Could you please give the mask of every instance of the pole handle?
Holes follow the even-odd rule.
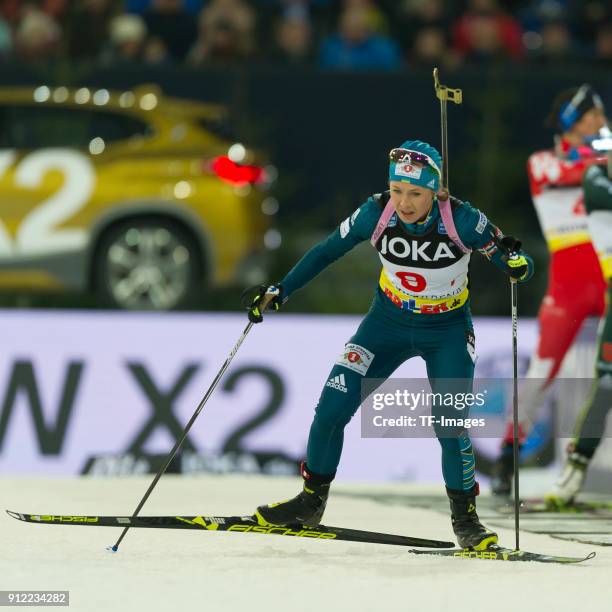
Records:
[[[441,84],[439,80],[439,72],[436,66],[433,71],[434,84],[436,95],[441,101],[449,101],[458,104],[462,104],[462,90],[458,88],[453,89]]]
[[[441,121],[441,143],[442,163],[441,184],[441,193],[447,195],[441,199],[448,199],[449,187],[448,140],[447,117],[447,101],[457,104],[462,104],[462,90],[457,88],[453,89],[441,84],[439,80],[439,72],[437,66],[433,70],[434,85],[436,96],[440,101]]]

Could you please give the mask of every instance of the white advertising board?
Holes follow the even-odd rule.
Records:
[[[3,349],[0,355],[0,471],[5,474],[79,474],[91,457],[129,453],[168,453],[247,324],[244,314],[145,314],[50,311],[43,312],[3,311],[0,322]],[[249,453],[256,453],[268,461],[266,471],[281,473],[304,455],[313,412],[332,365],[361,320],[356,316],[307,316],[279,313],[254,326],[188,436],[183,469],[223,471],[254,469]],[[437,481],[441,478],[439,445],[435,439],[362,439],[358,417],[347,426],[339,479]],[[481,376],[511,377],[511,327],[509,319],[474,319],[479,359],[477,367],[487,371]],[[536,341],[536,322],[521,318],[519,329],[520,362],[526,363]],[[403,365],[394,376],[425,378],[424,362],[416,357]],[[475,444],[494,449],[496,440],[477,440]]]

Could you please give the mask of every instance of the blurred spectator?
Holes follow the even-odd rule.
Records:
[[[354,7],[345,11],[341,16],[338,32],[323,41],[320,50],[320,65],[325,68],[349,70],[387,70],[399,68],[402,64],[398,46],[392,39],[374,33],[375,29],[367,10],[362,7]]]
[[[612,65],[612,21],[599,28],[596,35],[595,42],[595,60]]]
[[[235,28],[243,36],[249,39],[248,46],[253,48],[253,33],[255,26],[255,12],[247,3],[242,0],[210,0],[205,9],[201,12],[200,17],[205,26],[220,20],[224,20],[232,23]]]
[[[171,57],[176,60],[180,61],[184,59],[197,38],[197,27],[194,17],[185,12],[183,5],[183,0],[151,0],[150,6],[143,16],[150,36],[159,38],[163,41]]]
[[[30,7],[18,24],[15,33],[15,55],[20,61],[33,63],[56,59],[59,55],[61,48],[61,29],[54,19],[40,10]]]
[[[408,62],[425,68],[438,64],[453,68],[464,58],[471,60],[521,59],[527,51],[529,61],[558,65],[589,54],[596,61],[609,63],[612,31],[612,0],[440,0],[0,0],[0,57],[14,56],[28,62],[56,59],[65,55],[72,59],[103,57],[110,61],[172,64],[186,61],[197,65],[216,61],[229,62],[242,61],[256,53],[280,62],[306,65],[313,60],[313,49],[319,49],[319,64],[326,68],[387,70],[399,67],[402,61],[397,42],[401,45]],[[110,21],[123,10],[130,16],[140,18],[142,22],[119,22],[114,39],[109,41]],[[452,18],[465,8],[453,24]]]
[[[342,0],[341,4],[343,12],[349,11],[352,9],[362,9],[367,14],[367,18],[374,33],[387,35],[389,32],[389,25],[388,20],[385,14],[376,4],[375,0]]]
[[[121,64],[125,65],[136,64],[140,64],[143,60],[143,52],[147,35],[147,29],[144,21],[141,16],[130,14],[124,14],[116,17],[110,22],[109,31],[110,38],[109,45],[103,52],[101,57],[101,61],[106,64]]]
[[[212,23],[206,28],[204,37],[200,39],[192,49],[189,55],[189,62],[195,65],[200,65],[210,62],[228,62],[237,61],[248,56],[248,52],[241,38],[240,33],[236,28],[234,22],[223,20],[219,20]]]
[[[574,58],[574,52],[571,34],[566,24],[561,21],[552,21],[547,23],[542,27],[541,34],[542,43],[536,58],[541,61],[550,62],[563,62]]]
[[[254,34],[258,40],[260,49],[265,55],[270,56],[276,55],[276,47],[275,43],[277,23],[279,19],[289,17],[302,18],[300,17],[308,18],[310,13],[308,0],[254,0],[255,10],[257,14],[257,30]]]
[[[199,22],[199,33],[195,44],[189,53],[189,62],[198,66],[208,61],[227,61],[244,59],[254,52],[255,12],[241,0],[212,0],[208,6],[200,13]]]
[[[501,10],[496,0],[468,0],[468,10],[455,23],[453,27],[454,48],[460,55],[472,60],[486,60],[510,58],[516,60],[523,57],[522,32],[520,25],[515,19]]]
[[[172,59],[164,42],[164,41],[156,37],[151,37],[146,40],[142,54],[142,58],[145,64],[160,66],[168,66],[172,64]]]
[[[77,59],[98,57],[103,49],[108,37],[108,25],[115,11],[115,3],[111,0],[82,0],[81,2],[73,3],[66,19],[66,33],[67,37],[66,46],[70,57]]]
[[[309,63],[312,59],[312,32],[311,25],[308,19],[304,14],[294,13],[290,12],[283,18],[278,21],[276,25],[275,38],[275,47],[272,56],[275,60],[286,63],[297,64],[304,64]]]
[[[417,32],[411,53],[408,58],[409,64],[429,68],[440,66],[448,68],[453,68],[457,66],[460,61],[456,54],[450,49],[445,31],[438,27],[424,27]]]
[[[402,0],[398,2],[397,17],[394,21],[393,34],[406,50],[415,49],[417,36],[423,29],[447,32],[450,26],[450,21],[446,13],[445,6],[442,0]],[[425,37],[432,43],[431,34]]]

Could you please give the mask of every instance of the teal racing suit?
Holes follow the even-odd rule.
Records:
[[[428,377],[435,392],[436,379],[473,379],[475,356],[475,340],[469,305],[468,266],[470,255],[463,252],[449,237],[437,204],[436,199],[426,221],[405,225],[395,213],[375,245],[383,266],[371,308],[333,366],[321,394],[310,431],[307,450],[307,467],[314,473],[331,476],[335,474],[342,451],[344,429],[361,404],[361,384],[364,379],[386,379],[408,358],[419,356],[425,359]],[[309,250],[281,282],[286,298],[305,285],[326,267],[360,243],[370,239],[389,197],[387,192],[371,197],[349,217],[326,239]],[[476,249],[507,273],[506,255],[499,247],[499,239],[504,235],[478,209],[452,198],[453,219],[460,241],[470,249]],[[475,483],[475,465],[472,447],[467,431],[462,429],[452,437],[437,435],[442,449],[442,471],[447,488],[459,491],[470,491]],[[527,255],[528,269],[521,281],[529,280],[533,273],[533,261]]]

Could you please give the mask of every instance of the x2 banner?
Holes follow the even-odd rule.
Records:
[[[126,474],[156,471],[180,434],[244,328],[245,316],[237,314],[147,314],[51,311],[3,311],[0,321],[3,348],[0,354],[0,473],[5,474]],[[360,317],[281,314],[269,315],[264,324],[254,326],[188,436],[170,471],[185,473],[204,472],[260,472],[272,474],[295,474],[298,461],[304,456],[310,424],[323,386],[343,384],[330,378],[331,367],[345,352],[344,348],[360,322]],[[434,437],[418,436],[411,439],[363,436],[359,415],[348,425],[339,476],[346,479],[436,481],[440,480],[439,447]],[[511,378],[511,332],[509,319],[476,319],[475,323],[477,362],[475,375],[485,378]],[[536,340],[537,325],[534,320],[521,320],[519,331],[519,361],[523,373]],[[394,379],[426,379],[424,362],[416,357],[399,368]],[[499,441],[490,436],[473,440],[486,472],[487,458],[493,455]],[[500,399],[487,407],[488,414],[503,421],[508,400]],[[551,415],[544,409],[542,418],[545,424]]]

